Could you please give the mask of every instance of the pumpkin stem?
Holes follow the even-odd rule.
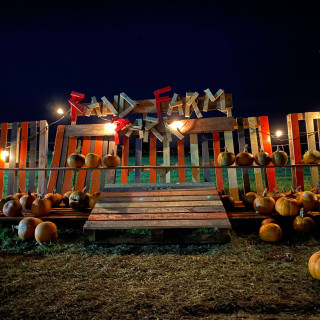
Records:
[[[283,193],[286,192],[286,185],[284,185],[284,188],[283,186],[282,191]]]
[[[242,152],[248,153],[248,144],[246,144],[244,148],[244,151]]]
[[[112,150],[111,154],[113,157],[114,153],[115,155],[114,150]]]
[[[277,147],[276,152],[282,151],[280,149],[280,146],[278,144]]]
[[[226,195],[226,193],[224,189],[221,190],[221,195]]]
[[[296,192],[300,192],[301,190],[302,185],[301,187],[301,185],[296,188]]]
[[[82,191],[84,193],[86,193],[87,186],[85,186]]]
[[[320,182],[319,180],[316,186],[316,190],[320,190]]]
[[[54,188],[52,192],[54,194],[56,194],[56,189]]]
[[[31,194],[31,191],[29,189],[28,191],[28,196],[32,195]]]
[[[263,197],[266,197],[267,195],[268,189],[266,188],[262,194]]]
[[[228,152],[228,145],[224,147],[225,151],[223,152]]]
[[[303,217],[301,218],[305,217],[305,211],[303,207],[300,209],[300,215],[299,213],[300,217]]]
[[[22,191],[20,187],[18,187],[18,193],[22,193]]]
[[[81,150],[81,146],[78,146],[75,152],[77,154],[79,154]]]

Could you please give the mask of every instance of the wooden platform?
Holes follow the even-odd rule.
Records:
[[[95,232],[99,230],[122,229],[185,229],[216,228],[226,230],[231,229],[231,225],[221,201],[215,188],[212,184],[207,185],[203,184],[199,184],[194,188],[188,184],[140,184],[137,186],[131,187],[127,185],[123,185],[115,187],[106,187],[100,198],[84,226],[84,230],[87,235],[88,242],[95,242]],[[162,231],[153,231],[153,235],[162,235]]]

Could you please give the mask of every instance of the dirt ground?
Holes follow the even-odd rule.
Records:
[[[320,250],[320,242],[312,238],[291,243],[284,241],[276,246],[261,242],[256,235],[238,236],[232,233],[230,242],[222,245],[182,246],[175,245],[159,246],[136,246],[120,245],[112,247],[105,247],[97,245],[84,246],[81,232],[64,230],[55,244],[39,245],[34,242],[22,243],[10,229],[1,229],[0,272],[1,298],[0,319],[163,319],[320,319],[320,281],[313,279],[308,273],[307,262],[312,253]]]

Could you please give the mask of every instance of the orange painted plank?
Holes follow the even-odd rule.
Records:
[[[19,164],[19,168],[26,168],[27,159],[27,155],[28,129],[28,122],[22,122],[21,125],[20,152]],[[20,171],[19,174],[19,188],[23,191],[21,192],[25,192],[25,185],[26,171]]]
[[[150,133],[149,140],[149,165],[152,166],[156,166],[157,164],[157,139],[153,133]],[[151,183],[155,183],[157,182],[157,178],[156,171],[157,170],[151,169],[149,171],[149,182]]]
[[[184,140],[177,139],[177,143],[178,161],[178,165],[181,166],[185,166],[185,161],[184,144]],[[179,182],[181,183],[186,182],[185,169],[183,168],[179,168],[181,169],[178,169],[179,178]]]
[[[60,160],[62,147],[63,143],[64,132],[65,126],[60,124],[57,128],[55,143],[52,161],[51,163],[51,167],[59,167]],[[48,193],[52,192],[56,185],[58,175],[58,171],[51,171],[47,188]]]
[[[65,171],[63,187],[62,188],[62,194],[66,193],[67,191],[71,190],[72,183],[73,171],[71,170],[67,170],[69,171]],[[74,153],[76,149],[77,145],[77,138],[75,137],[70,137],[69,140],[67,155],[67,157],[72,153]],[[68,166],[68,164],[65,165]]]
[[[88,173],[84,170],[80,170],[78,174],[76,186],[75,190],[83,190],[85,183],[86,173]],[[86,156],[89,152],[90,150],[90,146],[91,138],[89,137],[84,137],[83,140],[82,149],[81,153]],[[84,167],[86,167],[85,164]]]
[[[0,143],[0,147],[3,151],[6,148],[8,131],[8,123],[1,123],[1,130]],[[1,170],[0,173],[0,196],[1,198],[4,196],[3,193],[4,175],[4,171]],[[0,158],[0,168],[4,168],[5,164],[5,162]]]
[[[269,125],[268,116],[261,116],[260,118],[261,132],[261,136],[263,141],[263,145],[262,147],[264,151],[269,153],[270,155],[272,154],[272,150],[270,132]],[[277,188],[276,177],[275,172],[275,168],[270,168],[266,169],[268,185],[269,190],[274,190],[274,188]],[[273,163],[269,164],[272,165],[272,164]]]
[[[90,193],[99,192],[100,178],[100,170],[93,170],[92,174],[91,187]],[[95,140],[94,153],[98,154],[101,158],[102,157],[103,143],[103,137],[95,137]]]
[[[217,166],[219,165],[218,160],[218,156],[220,152],[220,143],[219,132],[213,132],[213,142],[214,158],[214,162],[215,166]],[[218,190],[222,190],[224,187],[223,178],[222,169],[217,168],[215,169],[216,175],[216,182],[217,188]]]
[[[128,166],[129,156],[129,139],[128,137],[124,135],[123,138],[122,155],[122,166]],[[121,183],[127,183],[128,171],[129,170],[121,170]]]

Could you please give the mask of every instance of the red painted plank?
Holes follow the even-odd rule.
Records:
[[[67,170],[69,171],[65,171],[63,187],[62,188],[62,194],[66,193],[67,191],[71,190],[72,183],[73,171],[71,170]],[[69,140],[67,155],[67,158],[72,152],[73,154],[76,150],[77,144],[77,138],[75,137],[70,137]],[[68,166],[68,164],[65,165]]]
[[[19,168],[26,168],[27,159],[27,155],[28,129],[28,122],[22,122],[21,125],[20,152],[19,164]],[[23,192],[27,191],[25,189],[25,185],[26,171],[20,171],[19,174],[19,187]]]
[[[218,156],[220,152],[220,143],[219,132],[213,132],[213,144],[214,156],[214,160],[215,166],[217,166],[219,165],[218,160]],[[224,188],[223,179],[222,169],[217,168],[215,169],[216,175],[216,182],[217,188],[218,190],[222,190]]]
[[[267,152],[271,155],[272,154],[272,150],[270,132],[268,117],[269,116],[261,116],[260,118],[261,132],[261,136],[263,141],[263,145],[262,147],[265,152]],[[267,169],[266,170],[267,174],[267,178],[269,190],[275,190],[273,189],[278,187],[277,186],[275,172],[275,168],[269,168]]]
[[[75,190],[83,190],[85,183],[86,173],[88,173],[84,170],[80,170],[78,174],[76,186]],[[89,153],[90,147],[91,138],[89,137],[84,137],[83,140],[82,149],[81,153],[86,156]]]
[[[124,135],[123,138],[122,155],[122,166],[128,166],[129,154],[129,139],[128,137]],[[128,171],[129,170],[121,170],[121,183],[127,183]]]
[[[92,175],[91,188],[90,193],[99,192],[100,178],[100,170],[93,170]],[[103,137],[95,137],[95,142],[94,153],[98,154],[101,158],[102,157],[103,141]]]
[[[177,142],[178,161],[178,165],[181,166],[185,166],[185,161],[184,144],[184,139],[182,140],[178,139]],[[178,168],[179,176],[179,182],[181,183],[186,182],[185,170],[184,168],[180,168],[179,170]]]
[[[52,161],[51,163],[51,167],[59,167],[60,160],[62,147],[63,143],[64,132],[65,126],[60,124],[57,128],[55,143]],[[58,171],[51,171],[48,183],[47,190],[48,193],[52,192],[56,185],[58,175]]]
[[[2,123],[1,126],[0,146],[0,147],[3,151],[6,148],[8,131],[8,123]],[[4,175],[4,171],[1,170],[0,173],[0,196],[1,198],[4,196],[3,193]],[[5,162],[0,158],[0,168],[4,168],[5,166]]]
[[[157,164],[157,139],[153,133],[150,133],[149,140],[149,165],[152,166],[156,166]],[[157,182],[157,178],[156,171],[157,170],[151,169],[149,171],[149,182],[151,183],[155,183]]]

